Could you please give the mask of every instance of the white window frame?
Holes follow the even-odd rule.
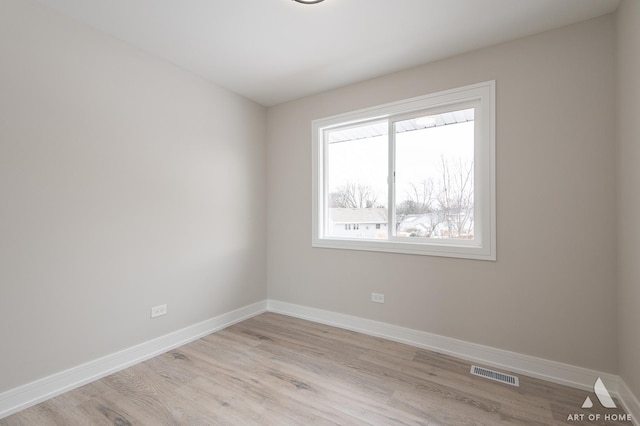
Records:
[[[495,80],[444,91],[315,120],[312,123],[312,201],[312,220],[313,226],[312,247],[414,254],[496,261],[496,170],[495,113]],[[325,207],[328,201],[328,191],[325,172],[327,166],[325,162],[327,145],[323,137],[327,130],[348,125],[357,125],[380,120],[388,120],[391,133],[393,128],[392,123],[417,114],[475,102],[474,175],[474,240],[438,239],[423,238],[415,239],[393,238],[391,230],[395,229],[391,213],[388,224],[389,240],[354,239],[324,235],[328,224],[328,211]],[[394,148],[390,140],[389,169],[394,169]],[[388,197],[393,201],[393,190]],[[389,214],[396,209],[389,208]]]

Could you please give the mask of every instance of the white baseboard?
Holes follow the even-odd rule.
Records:
[[[618,398],[626,412],[631,414],[634,425],[640,425],[640,404],[635,396],[620,377],[616,375],[508,351],[385,323],[344,314],[273,300],[267,300],[267,311],[308,320],[406,344],[504,370],[591,392],[598,377],[602,379],[610,393]]]
[[[630,389],[623,380],[620,380],[618,395],[619,399],[627,413],[631,414],[631,415],[636,426],[640,425],[640,403],[636,396],[632,393]]]
[[[265,300],[233,311],[124,350],[55,374],[0,394],[0,419],[56,396],[116,372],[264,312],[269,311],[333,326],[395,341],[449,355],[469,361],[592,392],[594,383],[598,377],[602,378],[608,390],[619,399],[627,412],[632,415],[636,426],[640,415],[640,402],[619,376],[459,340],[425,332],[344,314],[273,300]]]
[[[588,391],[593,391],[593,386],[598,377],[602,379],[609,391],[618,396],[619,376],[517,353],[398,326],[348,315],[268,299],[267,309],[270,311],[362,333],[426,349],[481,364]]]
[[[194,325],[89,362],[10,390],[0,394],[0,419],[56,396],[121,370],[222,329],[266,311],[267,301],[262,301],[218,316]]]

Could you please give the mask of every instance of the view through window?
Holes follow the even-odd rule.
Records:
[[[492,259],[495,255],[493,208],[494,180],[493,166],[494,158],[492,112],[486,97],[493,92],[485,91],[483,96],[474,97],[464,96],[457,101],[431,105],[427,100],[417,104],[425,107],[407,112],[398,107],[382,118],[367,118],[365,113],[363,120],[347,120],[323,126],[317,125],[316,158],[316,215],[314,233],[316,246],[394,251],[428,254],[435,249],[435,254]],[[450,246],[438,252],[438,246]],[[333,240],[325,245],[320,240]],[[352,243],[348,241],[360,241],[365,244]]]
[[[395,143],[395,190],[395,231],[391,233],[397,237],[473,239],[474,181],[474,108],[420,117],[394,123]],[[382,122],[328,132],[329,228],[327,234],[336,237],[372,239],[389,239],[389,169],[388,165],[389,147],[387,122]]]

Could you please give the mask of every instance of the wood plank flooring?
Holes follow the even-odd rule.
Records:
[[[586,422],[587,414],[623,414],[622,409],[606,410],[600,406],[594,394],[522,376],[518,388],[469,375],[470,364],[451,357],[385,340],[272,313],[265,313],[167,353],[45,402],[1,420],[1,426],[26,425],[349,425],[503,425],[631,424],[627,422]],[[588,411],[580,408],[587,395],[594,401],[594,407]],[[585,413],[585,421],[568,421],[568,414]]]

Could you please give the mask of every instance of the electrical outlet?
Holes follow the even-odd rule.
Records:
[[[377,303],[383,303],[385,302],[384,298],[384,294],[376,293],[372,293],[371,296],[371,301]]]
[[[167,304],[162,305],[156,306],[151,308],[151,318],[154,318],[168,314],[167,313]]]

